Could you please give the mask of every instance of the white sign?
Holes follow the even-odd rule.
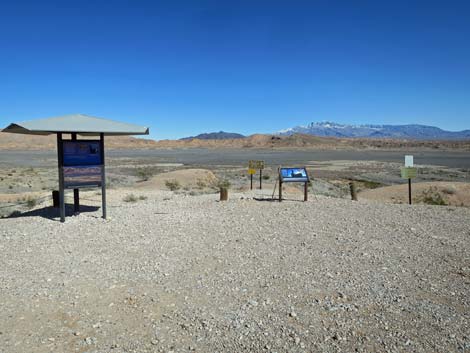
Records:
[[[413,167],[414,164],[413,159],[413,155],[405,155],[405,167]]]

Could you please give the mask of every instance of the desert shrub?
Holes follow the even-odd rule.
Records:
[[[203,180],[199,179],[198,179],[196,183],[197,188],[202,189],[204,189],[207,185]]]
[[[219,181],[217,185],[218,188],[226,188],[226,189],[230,188],[231,184],[227,179],[222,179],[224,180]]]
[[[153,169],[149,167],[144,167],[142,168],[138,168],[136,171],[136,173],[137,177],[143,181],[147,181],[148,180],[155,174]]]
[[[420,201],[425,204],[432,205],[440,205],[444,206],[447,205],[446,201],[445,201],[440,193],[434,188],[428,188],[430,189],[424,191],[421,196],[419,200]]]
[[[378,188],[384,185],[382,183],[369,180],[359,179],[353,179],[356,181],[362,183],[363,186],[368,189],[373,189]]]
[[[148,198],[148,197],[144,195],[141,195],[137,198],[140,200],[147,200]]]
[[[172,179],[174,180],[167,180],[165,181],[165,185],[169,190],[174,191],[175,191],[181,188],[181,187],[180,183],[176,180]]]
[[[39,203],[39,199],[31,196],[28,196],[28,197],[25,201],[27,208],[31,209],[35,207]]]
[[[447,186],[442,189],[442,192],[446,194],[451,195],[455,194],[457,191],[455,187],[453,186]]]
[[[123,199],[124,202],[137,202],[138,200],[138,198],[133,194],[130,194],[126,195]]]
[[[269,180],[270,178],[270,176],[268,175],[263,175],[262,179],[265,180]]]

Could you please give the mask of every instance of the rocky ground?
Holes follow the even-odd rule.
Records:
[[[97,193],[84,194],[82,214],[68,218],[64,225],[57,221],[56,212],[42,205],[15,217],[0,220],[0,352],[348,352],[464,352],[470,350],[470,212],[468,208],[379,204],[318,196],[303,204],[296,193],[286,202],[256,201],[250,192],[231,194],[228,202],[218,202],[215,194],[191,196],[165,191],[137,191],[135,203],[122,201],[134,190],[109,190],[109,220],[101,220]]]

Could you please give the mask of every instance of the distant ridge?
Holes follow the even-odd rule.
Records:
[[[305,126],[298,126],[279,131],[277,134],[287,136],[300,133],[303,134],[327,137],[352,138],[381,138],[404,139],[431,140],[463,140],[470,139],[470,130],[465,130],[457,132],[446,131],[437,127],[431,126],[414,124],[406,125],[351,125],[341,124],[325,121],[323,122],[313,122]]]
[[[237,133],[232,133],[221,131],[217,132],[207,133],[203,133],[196,136],[194,136],[182,138],[179,140],[190,140],[194,139],[207,140],[215,140],[234,139],[238,139],[245,138],[245,136]]]

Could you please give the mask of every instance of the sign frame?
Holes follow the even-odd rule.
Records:
[[[297,182],[304,183],[304,202],[308,201],[308,185],[310,181],[310,178],[306,167],[282,167],[280,166],[278,170],[279,190],[279,202],[282,202],[282,187],[283,183]],[[301,172],[300,176],[289,176],[283,175],[283,171],[291,171],[292,174],[294,171]]]

